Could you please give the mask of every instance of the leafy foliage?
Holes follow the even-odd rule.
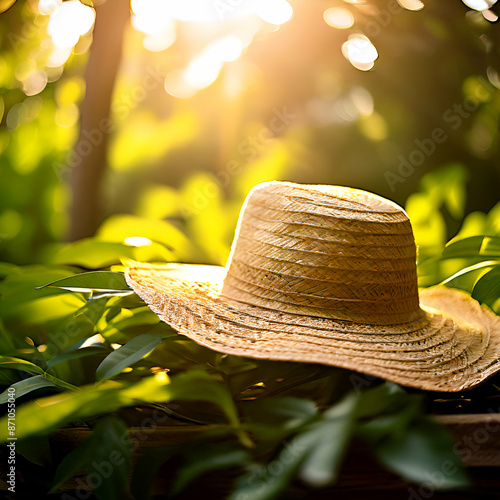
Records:
[[[160,471],[167,471],[175,477],[169,488],[170,496],[182,495],[196,479],[217,473],[236,477],[229,498],[272,499],[297,483],[313,488],[324,488],[336,482],[344,458],[353,440],[361,440],[381,464],[410,482],[428,482],[445,462],[450,473],[442,476],[434,488],[455,489],[467,485],[467,479],[446,430],[424,414],[421,394],[410,394],[398,386],[339,369],[301,364],[252,360],[216,353],[176,334],[145,306],[144,302],[129,290],[119,271],[78,272],[77,268],[4,266],[1,286],[6,292],[0,301],[3,354],[0,360],[3,387],[0,403],[5,403],[13,390],[18,401],[16,434],[28,457],[43,454],[39,439],[69,424],[92,429],[82,443],[58,463],[52,483],[39,479],[42,489],[56,491],[83,469],[98,498],[120,498],[130,472],[132,479],[130,490],[137,499],[149,499]],[[500,242],[497,236],[471,236],[464,232],[445,246],[440,255],[423,261],[419,267],[420,277],[428,283],[439,281],[466,289],[480,301],[498,308],[500,292],[497,279]],[[181,444],[149,446],[131,470],[131,432],[139,416],[135,408],[156,413],[152,433],[165,420],[174,434],[188,428],[194,431]],[[17,298],[18,309],[2,308],[2,302],[15,300],[7,288],[10,283],[19,291],[27,290],[24,303]],[[0,440],[7,439],[6,416],[0,422]],[[109,465],[109,455],[114,452],[120,455],[119,465]],[[20,323],[27,329],[23,339],[16,335]],[[47,298],[57,313],[47,314]],[[30,316],[24,314],[29,303]],[[43,307],[32,307],[42,301]]]

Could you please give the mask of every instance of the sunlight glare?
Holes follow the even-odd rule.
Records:
[[[61,49],[73,47],[78,41],[80,37],[90,31],[95,21],[95,10],[84,5],[78,0],[70,0],[65,2],[58,8],[51,13],[48,25],[48,33],[52,38],[54,46]]]
[[[85,341],[78,349],[82,349],[88,347],[89,347],[95,344],[100,344],[106,342],[106,340],[103,336],[99,334],[95,334],[87,339]]]
[[[354,22],[354,17],[351,12],[347,9],[342,7],[333,7],[325,10],[323,14],[324,21],[331,27],[339,29],[347,29],[353,26]]]
[[[145,237],[137,236],[131,236],[133,237],[129,237],[125,238],[124,243],[127,245],[137,247],[145,246],[149,246],[152,245],[152,241],[149,239]]]
[[[131,0],[131,8],[133,13],[132,20],[132,24],[135,29],[149,35],[161,33],[170,30],[173,22],[172,17],[172,13],[170,3],[163,0]]]
[[[231,62],[236,60],[241,54],[244,47],[242,41],[237,37],[233,35],[228,35],[210,44],[206,49],[207,54],[214,58],[224,62]]]
[[[184,70],[176,70],[169,73],[165,80],[165,90],[171,95],[175,97],[184,98],[191,97],[197,91],[210,86],[218,77],[225,63],[235,61],[241,54],[244,48],[244,44],[241,39],[233,35],[228,35],[213,42],[204,48],[189,64]]]
[[[271,24],[280,25],[285,23],[290,20],[293,14],[293,7],[285,0],[258,0],[256,7],[256,13],[261,19]]]
[[[217,78],[223,65],[223,62],[214,58],[210,54],[202,53],[193,59],[184,72],[184,79],[187,85],[192,88],[197,90],[205,88],[211,85]]]

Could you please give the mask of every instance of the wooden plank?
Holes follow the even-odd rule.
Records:
[[[500,467],[500,414],[496,413],[489,413],[487,414],[440,415],[435,417],[438,421],[446,425],[455,441],[455,450],[459,455],[464,463],[468,467]]]

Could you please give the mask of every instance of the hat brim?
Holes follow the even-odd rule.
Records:
[[[202,345],[222,353],[259,359],[316,363],[343,368],[390,380],[408,386],[426,390],[454,392],[472,388],[500,370],[500,318],[486,307],[482,306],[465,292],[440,286],[420,290],[420,304],[425,314],[421,319],[409,323],[394,325],[369,325],[274,310],[230,301],[220,295],[226,271],[225,267],[182,264],[163,265],[135,263],[125,270],[125,280],[160,318],[180,333]]]

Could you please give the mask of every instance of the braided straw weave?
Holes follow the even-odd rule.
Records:
[[[137,263],[127,268],[125,274],[128,283],[159,317],[178,331],[203,345],[223,353],[265,359],[318,363],[354,370],[425,390],[458,391],[473,387],[500,370],[500,318],[462,291],[437,287],[418,291],[416,269],[416,249],[411,226],[406,213],[396,204],[370,193],[345,187],[302,185],[280,182],[268,182],[256,186],[247,197],[241,212],[227,267],[180,264],[154,265]]]

